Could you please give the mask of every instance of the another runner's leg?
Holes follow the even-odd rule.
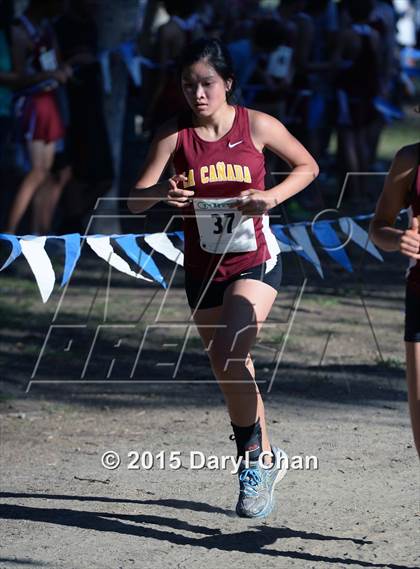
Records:
[[[31,170],[24,179],[19,189],[12,206],[9,216],[7,224],[6,232],[14,233],[15,232],[35,193],[39,186],[44,183],[48,175],[49,170],[51,167],[54,154],[55,144],[51,143],[47,144],[42,141],[30,141],[28,145],[31,163]]]
[[[420,458],[420,342],[406,342],[406,354],[407,372],[408,396],[411,420],[415,444]]]

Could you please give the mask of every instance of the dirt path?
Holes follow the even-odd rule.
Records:
[[[156,307],[153,303],[144,311],[150,291],[137,289],[126,277],[115,277],[106,321],[135,327],[106,331],[90,361],[83,384],[69,383],[86,363],[86,351],[104,313],[104,288],[95,296],[98,274],[88,258],[63,304],[56,324],[85,323],[84,335],[76,336],[70,356],[63,349],[69,343],[68,329],[61,328],[39,366],[35,379],[61,378],[62,384],[33,384],[28,394],[24,395],[61,294],[57,290],[49,305],[41,306],[34,285],[26,280],[23,265],[14,276],[2,277],[1,386],[1,473],[0,514],[2,529],[0,568],[100,569],[178,567],[241,567],[262,564],[266,567],[313,569],[350,567],[411,568],[420,566],[415,545],[418,535],[418,466],[409,426],[403,363],[403,265],[397,257],[388,256],[386,266],[373,261],[355,276],[330,267],[329,278],[322,282],[310,275],[293,326],[289,326],[293,305],[304,281],[291,259],[284,287],[254,355],[262,390],[266,392],[279,354],[283,348],[280,364],[266,400],[269,429],[273,443],[284,448],[290,457],[315,455],[319,461],[319,470],[291,470],[276,489],[277,509],[265,522],[242,520],[232,514],[237,495],[237,479],[229,470],[188,469],[191,449],[219,457],[234,454],[226,411],[217,386],[212,383],[208,365],[197,338],[193,334],[179,372],[194,383],[157,383],[149,379],[167,377],[155,362],[172,362],[177,348],[162,348],[164,342],[183,335],[169,326],[185,318],[184,293],[178,288],[161,317],[161,326],[142,352],[138,383],[112,383],[126,377],[138,349],[139,333],[153,320]],[[149,469],[128,469],[130,451],[160,453],[180,452],[183,468]],[[107,471],[101,464],[102,454],[109,450],[120,453],[121,467]],[[108,382],[103,377],[113,357],[117,358]],[[121,352],[115,352],[118,338],[122,340]],[[369,285],[359,278],[369,273]]]

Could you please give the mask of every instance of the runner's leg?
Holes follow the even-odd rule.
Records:
[[[34,223],[36,232],[42,235],[47,235],[51,228],[55,211],[61,196],[64,188],[70,180],[72,175],[72,171],[70,166],[66,166],[56,174],[49,174],[44,184],[39,189],[34,199]]]
[[[222,306],[212,308],[197,310],[194,317],[195,322],[199,333],[202,339],[204,347],[207,350],[213,338],[215,330],[214,326],[219,324],[222,312]],[[257,405],[257,414],[260,418],[260,422],[262,434],[262,444],[264,452],[271,450],[266,428],[264,407],[261,395],[258,390],[257,395],[258,400]],[[255,381],[255,371],[253,362],[249,353],[245,364],[250,374]]]
[[[232,422],[239,426],[248,426],[260,419],[263,451],[269,451],[270,447],[265,420],[264,405],[255,378],[255,371],[250,354],[250,350],[263,323],[267,317],[277,294],[271,286],[254,279],[242,279],[231,283],[225,292],[223,306],[212,309],[197,310],[194,319],[206,348],[213,341],[208,351],[213,371],[218,380],[226,401]],[[223,325],[213,330],[204,325]]]
[[[6,232],[11,233],[15,232],[33,197],[36,191],[42,183],[46,180],[53,161],[55,147],[55,143],[45,143],[42,141],[30,141],[28,145],[31,163],[31,170],[24,179],[19,189],[12,206],[9,216],[7,224]]]

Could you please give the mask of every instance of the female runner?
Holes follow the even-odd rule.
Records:
[[[140,177],[130,196],[129,206],[132,213],[140,213],[161,200],[181,209],[184,220],[185,247],[184,252],[185,288],[192,316],[208,353],[213,372],[219,383],[226,401],[237,446],[238,457],[245,457],[239,468],[240,493],[236,509],[237,514],[244,517],[264,517],[272,510],[274,484],[285,475],[283,451],[270,446],[264,414],[264,405],[257,385],[250,350],[275,300],[281,280],[281,263],[277,242],[269,227],[267,211],[299,192],[312,182],[318,173],[317,164],[305,149],[279,121],[266,114],[230,104],[229,100],[234,87],[234,76],[228,51],[217,39],[201,39],[188,46],[181,63],[181,80],[183,92],[191,111],[164,125],[155,137]],[[280,184],[268,190],[264,185],[265,165],[263,149],[268,148],[292,165],[292,173]],[[160,176],[171,160],[177,173],[168,180],[158,183]]]
[[[26,143],[30,162],[30,170],[23,180],[13,202],[6,226],[5,233],[15,233],[21,220],[31,201],[39,197],[41,188],[48,181],[56,150],[56,143],[64,137],[65,132],[56,97],[56,89],[59,83],[66,83],[72,73],[71,68],[61,64],[55,35],[49,21],[56,14],[56,3],[52,0],[31,0],[28,7],[12,28],[12,54],[14,70],[23,84],[26,77],[34,77],[34,83],[30,92],[21,93],[16,102],[16,111],[19,118],[21,136]],[[60,186],[55,185],[55,191],[48,196],[47,204],[42,208],[36,203],[34,210],[35,215],[34,224],[36,232],[47,233],[59,196]],[[40,84],[35,83],[35,78],[39,80]]]
[[[405,333],[404,337],[406,349],[406,374],[408,386],[408,399],[415,444],[420,457],[420,235],[419,231],[420,221],[420,143],[404,147],[396,154],[382,192],[377,204],[375,215],[371,223],[371,238],[381,248],[386,251],[399,251],[410,259],[410,265],[407,273],[406,292]],[[395,228],[394,224],[397,216],[403,207],[408,207],[410,216],[410,228],[404,231]]]

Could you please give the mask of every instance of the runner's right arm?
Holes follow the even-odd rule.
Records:
[[[394,227],[395,221],[400,211],[406,204],[406,199],[414,181],[417,171],[417,145],[411,145],[402,148],[396,155],[386,179],[383,191],[378,201],[374,217],[370,224],[370,235],[373,242],[384,251],[399,251],[409,257],[416,259],[420,258],[419,252],[420,244],[420,235],[416,229],[418,225],[417,220],[413,222],[413,226],[404,231]]]
[[[158,182],[166,167],[171,160],[176,147],[177,139],[177,131],[174,120],[161,128],[153,140],[147,157],[145,163],[142,168],[140,176],[134,188],[131,190],[128,202],[128,207],[131,212],[138,214],[150,208],[160,201],[165,200],[170,205],[177,207],[184,207],[189,205],[189,199],[194,195],[194,191],[178,188],[178,184],[188,179],[182,175],[174,175],[168,180]]]

